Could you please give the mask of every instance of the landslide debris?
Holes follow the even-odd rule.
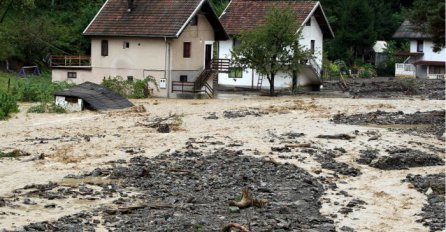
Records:
[[[110,169],[95,169],[91,174],[108,173],[108,178],[114,182],[114,194],[120,194],[120,198],[113,205],[65,217],[53,222],[34,223],[26,227],[29,231],[50,230],[61,228],[73,231],[90,230],[99,224],[108,230],[121,231],[194,231],[198,228],[204,231],[221,231],[224,226],[233,223],[247,226],[254,231],[335,231],[333,221],[322,216],[319,211],[321,204],[319,200],[324,190],[322,184],[314,177],[302,169],[289,164],[279,164],[267,160],[244,156],[242,151],[235,151],[224,149],[219,149],[214,152],[205,154],[199,151],[190,150],[185,152],[176,151],[170,154],[163,154],[151,159],[142,156],[134,157],[128,162],[122,160],[109,163]],[[245,209],[231,210],[228,202],[240,202],[240,189],[246,189],[258,199],[265,199],[266,204],[262,204],[260,208],[252,207]],[[126,192],[137,192],[138,194],[130,196]],[[89,173],[78,178],[89,178]]]

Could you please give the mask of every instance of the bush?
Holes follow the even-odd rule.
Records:
[[[45,103],[41,103],[41,104],[34,106],[30,107],[27,112],[28,113],[66,113],[66,110],[63,108],[59,106],[58,106],[54,103],[49,103],[51,104]]]
[[[364,64],[357,68],[358,76],[360,78],[366,78],[377,77],[377,73],[374,67],[370,64]]]
[[[11,94],[15,96],[18,101],[25,102],[49,102],[54,100],[54,93],[70,87],[73,85],[66,82],[51,82],[51,79],[48,77],[32,77],[28,79],[22,79],[16,80],[11,83]]]
[[[156,80],[151,76],[146,77],[144,80],[139,80],[131,81],[125,80],[120,76],[104,78],[102,85],[116,92],[120,95],[127,98],[132,98],[136,99],[147,98],[151,96],[149,89],[149,83],[152,83],[158,91],[158,86]]]
[[[15,97],[7,93],[0,91],[0,120],[4,120],[8,118],[11,113],[19,112],[17,102]]]

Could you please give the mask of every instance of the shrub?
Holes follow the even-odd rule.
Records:
[[[377,73],[374,67],[370,64],[364,64],[359,67],[358,68],[358,77],[361,78],[366,78],[377,77]]]
[[[66,110],[63,108],[59,106],[54,103],[41,103],[41,104],[34,106],[30,107],[27,112],[28,113],[66,113]]]
[[[131,81],[125,80],[120,76],[104,78],[102,85],[116,92],[122,96],[128,98],[132,98],[136,99],[147,98],[151,96],[149,89],[149,83],[153,84],[157,90],[159,90],[157,83],[154,77],[150,76],[147,77],[143,80],[139,80]]]
[[[67,88],[73,85],[66,82],[51,82],[51,79],[48,77],[32,77],[28,79],[22,79],[16,80],[11,83],[11,93],[15,96],[18,101],[27,102],[48,102],[53,101],[55,92],[60,91]]]
[[[11,113],[19,112],[17,102],[15,97],[7,93],[0,91],[0,120],[4,120],[8,118]]]

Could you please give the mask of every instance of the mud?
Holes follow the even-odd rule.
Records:
[[[410,79],[383,78],[361,79],[357,78],[355,79],[348,79],[347,83],[349,94],[356,97],[365,98],[392,98],[399,97],[418,96],[438,100],[445,100],[445,80]]]
[[[322,168],[334,171],[337,175],[338,174],[355,177],[361,175],[361,173],[359,169],[352,167],[349,165],[343,162],[339,162],[335,160],[335,158],[340,156],[344,153],[341,148],[340,152],[339,150],[325,150],[319,151],[316,153],[315,160],[319,162],[320,163]]]
[[[423,212],[421,213],[422,219],[418,221],[429,227],[431,231],[444,231],[445,229],[445,173],[440,173],[438,174],[432,174],[424,176],[418,175],[408,175],[404,181],[413,184],[414,188],[418,191],[427,195],[428,203],[422,208]]]
[[[128,163],[123,161],[108,163],[114,167],[107,169],[96,169],[90,173],[77,178],[85,178],[91,175],[103,175],[108,172],[108,178],[118,184],[112,187],[108,184],[99,185],[102,189],[97,195],[119,194],[120,198],[114,201],[114,205],[61,218],[54,222],[34,223],[25,227],[26,231],[53,230],[89,231],[100,225],[108,230],[123,231],[219,231],[228,223],[238,223],[250,227],[256,231],[282,231],[286,230],[297,231],[334,231],[333,221],[320,215],[320,204],[319,199],[323,193],[323,186],[317,179],[302,169],[289,164],[280,165],[266,160],[243,156],[243,152],[221,149],[209,154],[198,151],[174,152],[169,155],[160,155],[153,159],[142,157],[134,157]],[[233,210],[229,206],[228,202],[239,198],[243,187],[247,187],[256,198],[266,199],[268,203],[264,207]],[[56,187],[50,185],[41,189],[50,191]],[[137,192],[132,197],[125,193],[130,191]]]
[[[337,124],[366,125],[370,126],[377,125],[391,125],[394,127],[389,127],[389,130],[396,130],[405,133],[413,133],[429,135],[434,135],[440,138],[445,132],[445,111],[436,111],[418,112],[411,114],[407,114],[401,111],[395,112],[388,112],[377,110],[378,111],[362,114],[347,115],[343,113],[339,113],[332,117],[332,121]],[[409,125],[406,127],[403,126],[399,127],[394,125]]]
[[[262,117],[261,116],[269,114],[268,112],[263,111],[258,108],[249,108],[251,109],[240,110],[236,110],[224,111],[223,113],[223,117],[226,118],[232,119],[233,118],[240,118],[248,116]]]
[[[361,164],[366,164],[372,167],[384,170],[397,170],[406,169],[414,167],[440,166],[445,164],[444,160],[437,155],[423,152],[422,151],[406,148],[391,148],[385,151],[389,154],[385,156],[378,156],[379,152],[376,150],[366,150],[360,151],[360,158],[356,161]]]

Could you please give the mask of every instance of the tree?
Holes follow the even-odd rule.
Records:
[[[212,0],[210,1],[214,9],[218,16],[220,16],[221,15],[228,4],[229,2],[229,0]]]
[[[233,63],[238,66],[245,68],[250,68],[255,69],[257,73],[267,76],[270,86],[270,95],[274,96],[274,83],[275,77],[278,72],[294,72],[298,71],[298,62],[306,58],[305,56],[311,53],[306,51],[299,44],[300,33],[295,32],[300,27],[291,9],[281,9],[273,8],[268,11],[265,20],[265,24],[251,30],[243,32],[238,38],[241,42],[239,46],[235,48],[232,52]]]
[[[436,52],[440,51],[441,49],[445,47],[445,4],[444,0],[416,0],[413,5],[413,6],[407,13],[408,17],[412,24],[416,26],[419,30],[431,35],[434,45],[433,50]]]
[[[341,59],[351,64],[358,60],[365,62],[370,58],[372,46],[376,40],[390,40],[394,32],[404,19],[401,12],[402,8],[410,6],[413,0],[322,0],[321,1],[329,21],[336,35],[335,39],[326,43],[326,50],[330,59],[333,60]]]

